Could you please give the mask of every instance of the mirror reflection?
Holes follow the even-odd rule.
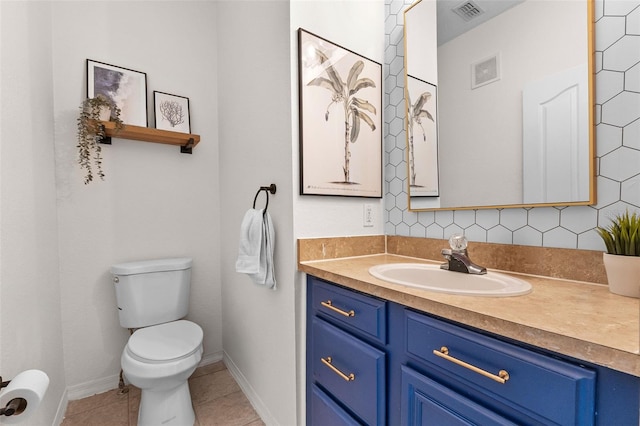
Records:
[[[593,121],[591,1],[491,0],[419,0],[405,11],[405,92],[407,120],[407,167],[411,210],[591,204],[595,202],[594,175]]]

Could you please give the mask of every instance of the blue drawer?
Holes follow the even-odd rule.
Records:
[[[312,322],[313,341],[310,350],[313,381],[327,391],[334,399],[339,401],[368,425],[381,425],[385,423],[386,409],[386,354],[321,319],[313,317]]]
[[[311,299],[313,313],[329,319],[340,326],[374,340],[382,344],[386,344],[387,338],[386,322],[387,318],[387,302],[329,284],[310,276],[309,278],[312,290]]]
[[[409,356],[426,363],[428,369],[441,377],[456,380],[466,386],[472,399],[474,394],[488,396],[507,405],[512,406],[543,423],[586,426],[594,423],[596,373],[591,370],[534,352],[407,310],[405,316],[407,330],[406,351]],[[508,373],[508,378],[503,384],[453,361],[436,355],[433,351],[440,352],[442,347],[448,348],[448,355],[496,376],[503,370]]]
[[[309,426],[360,426],[361,424],[335,402],[324,392],[315,385],[312,385],[311,396],[311,403],[309,409],[311,413],[310,422]]]

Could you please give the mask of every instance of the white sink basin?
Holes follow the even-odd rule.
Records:
[[[369,273],[379,279],[393,283],[431,291],[462,295],[499,297],[523,295],[531,292],[531,286],[528,282],[503,274],[490,271],[483,275],[474,275],[440,269],[440,265],[412,263],[392,263],[378,265],[370,268]]]

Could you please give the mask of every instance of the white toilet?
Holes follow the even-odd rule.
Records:
[[[195,417],[187,380],[195,370],[202,357],[203,330],[197,324],[183,319],[188,313],[192,259],[186,258],[171,258],[118,264],[111,267],[115,288],[119,319],[122,327],[136,330],[130,337],[121,357],[121,363],[124,374],[130,383],[141,389],[141,398],[138,422],[139,426],[178,425],[194,425]]]

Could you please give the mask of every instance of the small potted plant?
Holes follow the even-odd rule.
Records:
[[[95,168],[95,173],[100,179],[104,180],[104,174],[102,170],[102,166],[101,147],[99,141],[106,137],[104,126],[98,124],[98,120],[115,122],[116,131],[123,128],[123,123],[120,118],[121,110],[112,100],[100,93],[97,97],[85,99],[80,106],[80,114],[77,120],[78,158],[78,162],[81,168],[85,170],[84,184],[88,184],[94,180],[94,166]]]
[[[610,291],[620,295],[640,298],[640,216],[636,213],[631,214],[627,211],[623,214],[616,215],[612,220],[609,227],[603,228],[598,226],[597,231],[604,241],[607,251],[603,256],[604,263]]]

